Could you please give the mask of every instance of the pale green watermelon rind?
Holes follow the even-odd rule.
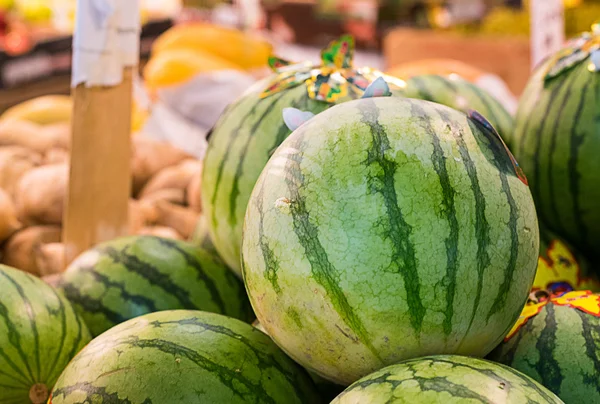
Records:
[[[18,404],[30,402],[29,397],[31,387],[36,384],[44,384],[50,390],[69,361],[91,340],[91,336],[84,322],[65,297],[36,277],[9,267],[0,265],[0,402],[4,404]]]
[[[84,253],[73,262],[63,274],[59,283],[59,288],[83,317],[94,337],[116,325],[134,317],[156,311],[179,309],[195,309],[220,313],[246,321],[252,321],[254,317],[242,283],[215,254],[185,242],[150,236],[129,236],[104,243]]]
[[[577,403],[596,402],[600,394],[600,318],[570,307],[549,303],[534,317],[529,319],[514,336],[502,344],[489,355],[490,359],[510,366],[531,377],[559,396],[567,403]]]
[[[348,384],[387,364],[414,357],[416,352],[465,354],[483,357],[499,344],[518,317],[530,291],[537,264],[539,240],[537,219],[528,187],[519,180],[501,143],[484,135],[464,114],[438,104],[396,97],[354,101],[335,106],[304,124],[280,146],[260,177],[247,210],[242,255],[244,279],[255,313],[271,337],[299,364],[338,384]],[[389,341],[403,341],[401,350]]]
[[[423,75],[413,77],[406,81],[407,85],[405,91],[405,97],[420,99],[439,103],[466,113],[471,109],[476,110],[488,119],[498,131],[507,145],[512,148],[514,125],[514,119],[502,104],[496,98],[480,87],[458,76],[447,77],[438,75]]]
[[[585,61],[546,83],[544,79],[549,61],[538,68],[531,78],[522,96],[517,113],[513,152],[528,178],[540,220],[556,233],[563,237],[583,253],[593,257],[600,251],[600,211],[596,204],[600,197],[600,160],[598,156],[600,152],[600,122],[599,118],[600,88],[600,75],[588,71]]]
[[[563,402],[551,392],[529,377],[503,365],[484,360],[466,357],[441,355],[414,359],[384,368],[354,383],[335,399],[330,404],[353,404],[358,403],[381,404],[392,403],[437,404],[456,403],[460,402],[518,404],[530,403],[545,404],[559,404]]]
[[[184,404],[205,403],[223,404],[250,403],[284,404],[319,403],[319,398],[307,373],[291,360],[264,334],[246,323],[214,313],[181,310],[153,313],[127,321],[99,336],[78,355],[65,370],[58,381],[52,395],[52,404],[72,404],[84,402],[104,403],[127,402],[131,404],[158,403]]]

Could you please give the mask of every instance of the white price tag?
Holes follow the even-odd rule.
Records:
[[[530,4],[531,26],[531,57],[532,69],[547,57],[561,49],[565,41],[565,34],[564,11],[563,0],[531,0]]]
[[[139,58],[140,24],[140,12],[138,0],[78,0],[77,5],[76,27],[73,45],[74,52],[73,57],[72,86],[75,87],[80,84],[84,83],[88,86],[113,86],[122,82],[124,67],[137,65]]]

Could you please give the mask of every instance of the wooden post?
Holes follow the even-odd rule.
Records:
[[[63,228],[63,240],[65,244],[66,264],[70,263],[77,255],[98,243],[128,234],[128,204],[131,191],[131,138],[132,80],[139,57],[139,0],[104,0],[100,1],[78,0],[77,24],[74,39],[73,74],[72,82],[74,101],[73,128],[71,148],[70,177]]]

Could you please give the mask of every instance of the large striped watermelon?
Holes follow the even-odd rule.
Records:
[[[552,391],[568,404],[591,403],[600,403],[600,296],[584,291],[577,291],[554,297],[536,304],[531,304],[526,307],[519,321],[504,343],[491,353],[489,358],[508,365],[528,375],[542,384]]]
[[[439,103],[464,112],[472,109],[476,110],[488,119],[495,127],[509,146],[512,142],[514,127],[514,119],[497,99],[481,88],[457,75],[444,76],[438,75],[422,75],[412,77],[406,81],[405,96]]]
[[[242,283],[224,264],[219,258],[199,247],[195,247],[185,242],[149,236],[130,236],[104,243],[82,254],[65,271],[59,282],[59,287],[82,315],[94,336],[98,335],[115,325],[139,315],[162,310],[183,309],[196,309],[220,313],[246,321],[253,320],[253,314]]]
[[[402,403],[421,404],[477,403],[488,404],[558,404],[562,402],[558,397],[530,378],[508,367],[484,360],[458,356],[432,356],[407,361],[387,367],[365,377],[354,383],[330,404],[356,404],[360,403],[379,404],[398,404]]]
[[[106,404],[120,403],[135,404],[195,404],[232,404],[265,403],[276,404],[313,403],[318,404],[320,400],[308,375],[282,352],[267,336],[250,325],[218,314],[194,311],[177,310],[149,314],[131,320],[117,326],[93,340],[69,365],[56,383],[49,404],[68,404],[83,403]]]
[[[202,206],[207,217],[211,237],[219,254],[230,267],[240,274],[240,250],[244,216],[249,198],[257,179],[273,152],[291,132],[283,122],[282,113],[283,108],[292,107],[318,113],[333,105],[360,97],[364,88],[375,78],[383,74],[369,69],[351,69],[352,49],[352,39],[344,37],[339,41],[334,41],[322,54],[324,69],[302,64],[295,66],[284,66],[271,76],[257,83],[225,111],[212,131],[204,162],[202,185]],[[314,79],[316,84],[325,84],[320,88],[336,88],[331,93],[320,98],[330,98],[327,102],[319,99],[320,92],[311,94],[309,89],[314,87],[303,83]],[[342,61],[342,65],[335,65],[334,60]],[[399,80],[388,77],[388,81],[395,82]],[[342,84],[331,82],[340,79]]]
[[[258,319],[273,339],[297,362],[334,382],[346,385],[387,364],[428,354],[449,353],[482,356],[490,352],[502,339],[517,318],[527,298],[535,274],[539,243],[537,217],[525,179],[518,176],[518,167],[494,130],[462,113],[439,104],[396,97],[362,99],[338,105],[322,113],[301,126],[277,150],[265,168],[253,192],[245,220],[242,260],[245,283]]]
[[[585,254],[598,255],[600,250],[600,210],[597,205],[600,198],[600,92],[600,75],[595,67],[589,51],[570,52],[579,48],[583,39],[560,52],[539,67],[531,78],[524,92],[518,109],[513,150],[528,177],[540,220],[544,222],[553,230],[564,237]]]
[[[83,321],[66,299],[43,281],[26,273],[0,264],[0,404],[44,404],[52,387],[67,364],[92,338]]]

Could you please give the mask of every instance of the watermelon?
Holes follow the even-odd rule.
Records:
[[[384,368],[361,379],[354,383],[330,404],[354,404],[358,403],[381,404],[395,403],[430,404],[465,403],[510,404],[536,403],[541,404],[560,404],[561,400],[545,388],[527,376],[511,368],[485,360],[459,356],[442,355],[426,357],[410,360]]]
[[[331,381],[346,385],[384,366],[423,355],[445,353],[484,356],[498,344],[516,320],[526,300],[535,274],[539,245],[538,224],[530,192],[511,155],[498,136],[478,114],[476,119],[439,104],[397,97],[361,99],[338,105],[305,122],[278,148],[264,170],[252,194],[245,220],[242,259],[244,281],[257,317],[272,338],[298,363]]]
[[[19,404],[26,403],[41,404],[46,402],[51,388],[71,359],[91,340],[91,336],[84,322],[64,296],[38,278],[10,267],[0,265],[0,404]]]
[[[571,45],[546,61],[535,71],[525,89],[518,108],[513,151],[530,181],[532,193],[540,220],[586,255],[597,256],[600,249],[600,210],[596,207],[600,196],[600,133],[598,122],[598,112],[600,108],[600,74],[594,70],[594,59],[589,52],[581,49],[581,43],[587,43],[585,37],[577,40]]]
[[[254,317],[242,283],[224,264],[218,257],[202,249],[181,241],[160,238],[152,236],[130,236],[103,243],[79,256],[62,275],[58,286],[83,317],[95,337],[112,327],[131,318],[155,311],[181,309],[196,309],[220,313],[246,321],[252,321]]]
[[[512,367],[535,379],[568,403],[600,402],[600,296],[584,291],[565,293],[540,303],[528,305],[529,313],[525,311],[520,320],[502,344],[490,354],[489,358]]]
[[[98,404],[121,403],[136,404],[159,403],[182,404],[205,403],[259,403],[284,404],[319,403],[320,400],[308,375],[282,352],[264,333],[241,321],[213,313],[183,310],[175,310],[148,314],[118,325],[95,339],[75,357],[59,378],[52,392],[50,404],[94,403]]]
[[[334,41],[322,54],[324,68],[303,64],[286,66],[253,86],[224,112],[212,130],[204,162],[201,195],[204,212],[207,218],[210,235],[217,250],[225,262],[240,275],[240,250],[244,216],[252,190],[260,174],[273,152],[291,132],[286,126],[282,118],[282,110],[287,107],[299,108],[317,114],[333,105],[360,97],[366,84],[384,74],[368,69],[351,69],[352,44],[345,43],[350,39],[343,38],[339,41]],[[309,93],[310,85],[303,84],[316,76],[315,86],[320,83],[327,84],[340,91],[328,101],[321,100],[317,95]],[[331,57],[327,51],[340,52],[339,44],[346,45],[346,53]],[[331,65],[333,59],[344,60],[344,66]],[[331,76],[336,80],[341,76],[346,77],[341,84],[331,82]],[[385,76],[388,81],[400,84],[405,84],[397,79]],[[275,64],[289,64],[278,59]],[[329,74],[333,69],[339,76]],[[394,87],[394,91],[400,92],[400,87]],[[288,84],[292,78],[296,85]],[[359,87],[348,83],[361,83]]]
[[[315,384],[318,390],[322,397],[328,401],[334,398],[345,389],[343,388],[345,387],[332,383],[318,375],[308,370],[309,375]],[[259,321],[255,321],[253,324],[254,327],[268,335],[264,327],[260,323]]]
[[[448,76],[434,75],[421,75],[412,77],[406,81],[405,96],[412,98],[421,99],[442,104],[467,113],[470,109],[476,110],[484,116],[493,124],[507,144],[511,145],[514,128],[514,120],[511,115],[497,99],[481,88],[457,75],[453,74]]]

